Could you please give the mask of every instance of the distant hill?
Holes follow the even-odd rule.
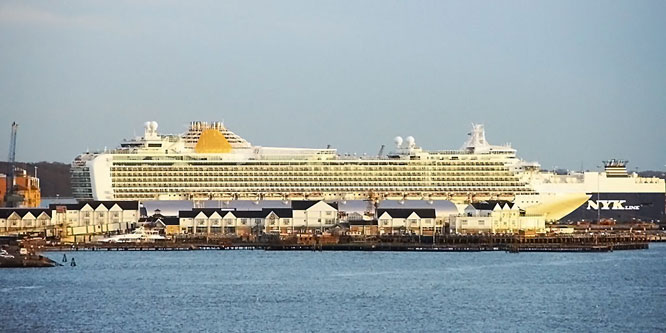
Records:
[[[666,172],[664,171],[657,171],[648,170],[644,171],[639,171],[638,174],[643,177],[655,177],[663,179],[666,179]]]
[[[29,175],[34,175],[34,167],[37,166],[38,179],[40,179],[41,197],[55,197],[57,193],[62,197],[71,197],[72,195],[70,177],[70,165],[68,164],[56,162],[45,162],[27,163],[17,162],[16,165],[21,168],[26,169]],[[0,162],[0,173],[8,173],[8,162]]]

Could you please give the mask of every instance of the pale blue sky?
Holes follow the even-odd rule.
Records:
[[[157,120],[163,132],[180,133],[190,120],[223,120],[230,129],[257,145],[323,147],[330,144],[341,152],[376,153],[382,143],[390,146],[393,136],[415,136],[417,144],[429,149],[460,148],[472,122],[485,124],[490,143],[511,142],[523,159],[540,162],[545,168],[593,168],[612,157],[630,159],[630,168],[665,170],[666,156],[664,129],[666,118],[666,1],[183,1],[20,1],[0,2],[0,154],[6,159],[10,125],[15,119],[20,125],[17,159],[24,161],[71,161],[79,152],[117,146],[121,139],[140,132],[144,120]]]

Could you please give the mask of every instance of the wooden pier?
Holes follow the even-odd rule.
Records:
[[[619,250],[649,249],[649,239],[644,235],[631,234],[583,235],[568,235],[528,237],[516,235],[470,235],[420,236],[382,236],[370,238],[363,238],[348,236],[340,236],[332,240],[314,237],[309,238],[307,243],[299,243],[293,239],[225,239],[195,238],[149,243],[84,243],[49,246],[43,250],[50,251],[179,251],[202,250],[255,250],[278,251],[400,251],[435,252],[505,251],[511,253],[528,252],[609,252]]]

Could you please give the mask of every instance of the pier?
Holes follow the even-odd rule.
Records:
[[[529,237],[514,235],[464,235],[428,236],[401,236],[355,237],[349,236],[327,237],[315,236],[304,238],[289,238],[285,239],[273,238],[244,239],[238,238],[187,238],[159,242],[133,243],[85,243],[52,245],[45,248],[44,251],[180,251],[203,250],[254,250],[277,251],[399,251],[434,252],[504,251],[512,253],[527,252],[608,252],[620,250],[629,250],[648,249],[650,240],[646,235],[628,234],[621,234],[595,235],[574,235]]]

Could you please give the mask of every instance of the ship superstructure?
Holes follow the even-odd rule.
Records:
[[[486,140],[483,125],[474,125],[467,141],[460,150],[427,151],[417,146],[413,137],[395,138],[395,150],[385,156],[363,157],[339,155],[335,149],[311,148],[282,148],[255,146],[229,130],[222,123],[192,122],[183,135],[162,135],[157,132],[157,122],[146,122],[143,137],[123,141],[118,149],[102,152],[81,154],[72,163],[72,180],[74,196],[81,200],[217,199],[221,200],[244,199],[252,200],[267,199],[316,199],[337,200],[374,198],[379,199],[448,199],[459,202],[492,199],[512,199],[517,195],[534,195],[535,191],[515,173],[520,160],[516,156],[516,150],[507,145],[501,146],[490,145]]]

